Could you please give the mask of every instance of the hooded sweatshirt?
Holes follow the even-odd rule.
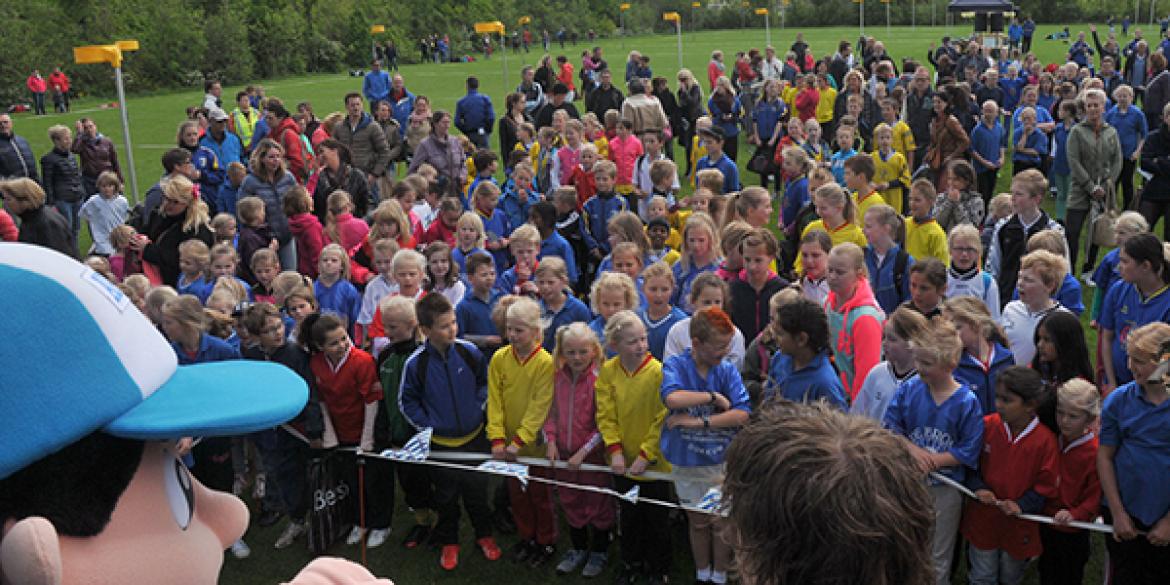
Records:
[[[835,292],[829,292],[825,307],[829,322],[830,336],[836,366],[840,372],[842,381],[852,401],[857,395],[869,371],[881,361],[882,326],[885,316],[877,304],[867,279],[860,277],[851,298],[839,302]]]

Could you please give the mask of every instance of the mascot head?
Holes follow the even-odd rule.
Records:
[[[247,525],[247,510],[237,497],[207,489],[194,479],[175,453],[176,438],[240,435],[275,426],[298,415],[307,401],[308,389],[302,378],[283,366],[264,362],[232,361],[179,367],[171,346],[115,285],[79,262],[43,247],[0,243],[0,298],[6,307],[0,333],[0,583],[216,583],[222,563],[222,551],[241,536]]]

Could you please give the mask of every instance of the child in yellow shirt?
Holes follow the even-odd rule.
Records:
[[[844,164],[844,176],[846,188],[852,191],[852,196],[857,205],[858,217],[863,218],[866,211],[874,205],[885,202],[878,191],[873,186],[875,167],[874,160],[867,154],[859,153],[846,160]]]
[[[853,199],[837,183],[828,183],[818,188],[813,195],[814,206],[820,218],[808,224],[801,234],[802,238],[811,231],[820,230],[827,232],[834,246],[844,242],[853,242],[863,249],[868,243],[861,229],[857,224],[857,208]],[[797,274],[802,274],[802,258],[798,254],[793,265]]]
[[[911,184],[909,204],[911,216],[906,223],[905,250],[918,261],[930,257],[937,258],[946,266],[951,265],[946,235],[933,216],[933,206],[938,194],[932,183],[926,179],[918,179]]]
[[[908,168],[913,169],[916,162],[914,156],[917,146],[911,129],[905,121],[900,119],[901,105],[899,101],[888,97],[882,99],[880,103],[883,122],[892,129],[892,143],[893,149],[904,157]]]
[[[553,359],[542,346],[541,306],[527,297],[520,297],[507,307],[504,320],[504,332],[510,344],[496,351],[488,366],[487,436],[492,446],[492,458],[499,460],[513,460],[518,456],[540,456],[544,454],[543,446],[538,443],[553,397]],[[525,488],[517,479],[507,479],[512,511],[520,541],[515,550],[532,564],[542,564],[553,557],[557,539],[557,521],[548,484],[534,482]]]
[[[894,142],[895,131],[887,124],[883,123],[877,126],[874,131],[874,138],[877,148],[872,155],[872,159],[875,171],[872,179],[874,186],[886,203],[902,214],[904,194],[911,181],[910,167],[904,154],[896,150]]]
[[[661,363],[650,354],[645,325],[633,311],[623,310],[613,315],[606,324],[605,335],[608,347],[618,355],[603,363],[596,384],[596,420],[605,445],[617,490],[624,493],[636,487],[640,497],[669,500],[671,485],[666,481],[640,478],[647,471],[670,472],[670,465],[661,455],[660,438],[667,411],[659,396],[663,378]],[[621,530],[620,545],[622,561],[620,578],[631,583],[643,570],[654,578],[661,578],[668,574],[671,567],[670,533],[667,509],[660,506],[621,500]]]
[[[712,127],[712,119],[708,116],[701,116],[696,120],[695,127],[695,133],[692,139],[689,161],[689,167],[691,171],[688,177],[689,182],[694,185],[696,180],[695,173],[697,169],[697,162],[708,154],[705,146],[699,136],[699,131]]]

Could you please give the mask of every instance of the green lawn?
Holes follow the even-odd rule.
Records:
[[[491,566],[472,550],[470,535],[466,535],[462,567],[451,575],[438,568],[436,552],[428,550],[405,551],[398,545],[410,523],[410,515],[399,502],[390,543],[369,553],[370,568],[378,575],[389,577],[401,584],[431,583],[439,581],[496,584],[553,580],[552,568],[535,572],[502,560]],[[452,109],[463,92],[463,80],[469,75],[479,76],[482,90],[501,108],[504,94],[516,86],[522,64],[535,64],[542,54],[536,50],[529,54],[507,55],[498,54],[489,61],[461,64],[404,66],[402,72],[412,93],[428,95],[437,108]],[[140,197],[161,174],[160,155],[175,144],[175,133],[187,106],[201,103],[202,89],[134,96],[128,101]],[[253,549],[252,558],[242,561],[227,557],[221,582],[231,584],[272,583],[289,578],[312,557],[301,547],[277,552],[271,547],[282,526],[265,529],[253,527],[246,536]],[[337,73],[263,81],[268,95],[281,97],[290,105],[311,100],[319,117],[342,108],[342,96],[349,91],[360,91],[361,79]],[[98,108],[112,97],[75,99],[73,113],[38,117],[27,114],[15,115],[16,132],[28,138],[38,156],[50,150],[46,129],[55,123],[71,126],[80,115],[96,119],[100,129],[121,147],[123,141],[118,111]],[[765,45],[764,29],[744,29],[683,34],[684,64],[705,81],[705,67],[712,49],[728,52]],[[676,38],[672,35],[603,39],[600,43],[612,68],[622,71],[627,51],[635,48],[651,58],[654,71],[672,80],[678,64]],[[929,44],[945,34],[967,35],[971,28],[966,22],[952,28],[896,27],[887,34],[885,27],[871,24],[866,31],[883,39],[892,55],[924,59]],[[856,27],[805,29],[805,38],[817,55],[832,52],[840,39],[857,40]],[[1043,62],[1062,60],[1067,47],[1063,42],[1042,40],[1044,35],[1060,27],[1046,26],[1038,28],[1033,48]],[[676,525],[674,533],[676,556],[674,579],[689,583],[692,573],[685,531]],[[1100,580],[1103,552],[1100,538],[1096,537],[1088,574],[1093,582]],[[772,31],[773,44],[782,50],[792,42],[793,33],[775,27]],[[566,54],[576,66],[585,44],[560,50],[554,46],[553,55]],[[356,547],[335,546],[329,553],[358,559]],[[229,104],[240,87],[227,87],[223,94]],[[509,537],[502,537],[499,544],[506,550],[514,541]],[[1025,583],[1037,583],[1035,571],[1031,569]],[[1096,332],[1088,330],[1090,348],[1095,344]],[[1007,189],[1007,177],[1001,177],[1000,191]],[[1086,289],[1086,306],[1090,305],[1092,289]],[[745,164],[748,154],[743,154],[740,163]],[[88,236],[83,234],[83,245],[88,244]]]

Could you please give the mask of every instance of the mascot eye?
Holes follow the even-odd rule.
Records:
[[[185,531],[190,523],[194,513],[194,496],[191,476],[189,471],[179,458],[175,458],[170,465],[164,469],[164,485],[169,506],[173,517],[180,528]]]

